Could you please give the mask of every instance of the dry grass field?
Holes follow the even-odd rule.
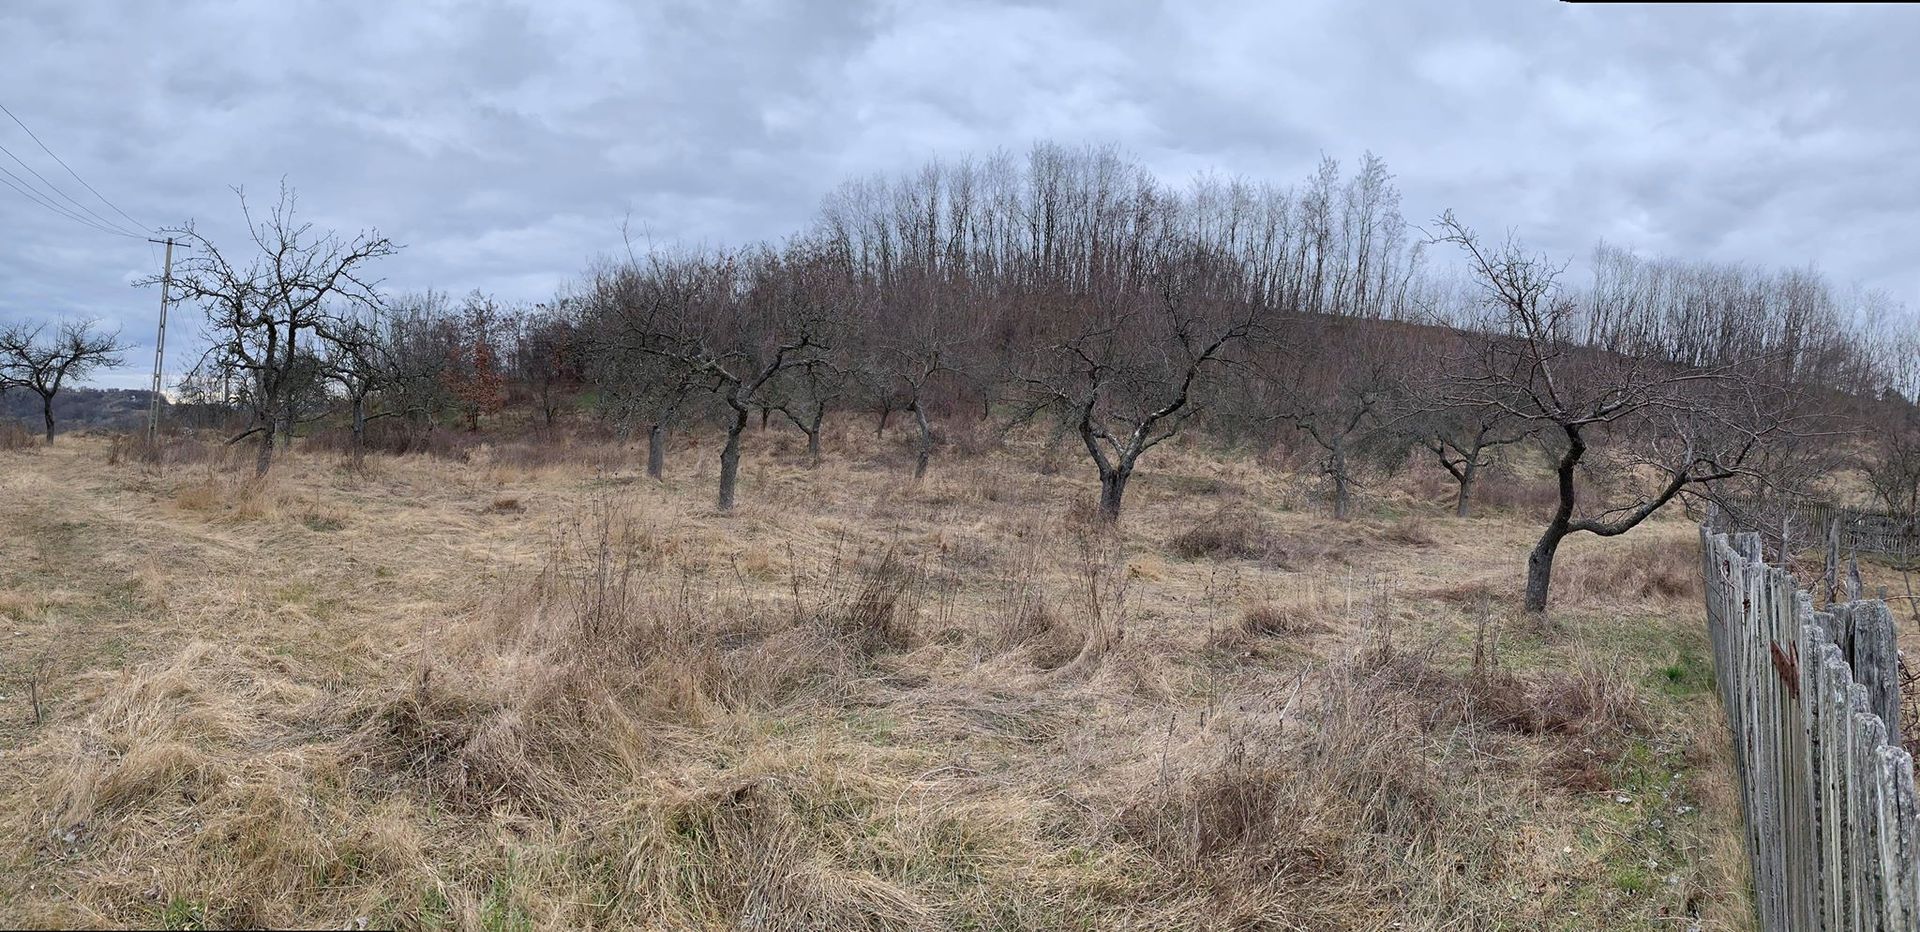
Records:
[[[1516,612],[1520,565],[1539,523],[1526,490],[1489,484],[1485,516],[1454,519],[1444,485],[1416,475],[1374,490],[1360,518],[1337,523],[1319,513],[1301,476],[1172,444],[1144,460],[1118,534],[1087,524],[1091,471],[1068,450],[1019,449],[942,460],[921,485],[906,482],[906,455],[848,427],[816,471],[789,433],[753,433],[737,513],[711,509],[712,443],[677,450],[664,485],[645,479],[634,451],[587,443],[481,447],[469,462],[376,456],[355,471],[330,454],[294,451],[263,485],[213,447],[178,443],[160,464],[136,461],[102,437],[0,455],[0,925],[481,929],[1731,929],[1748,925],[1738,814],[1701,617],[1694,528],[1676,513],[1614,541],[1579,537],[1565,548],[1549,625]]]

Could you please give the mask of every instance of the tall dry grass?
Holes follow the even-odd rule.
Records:
[[[197,464],[139,484],[144,518],[206,535],[209,553],[279,542],[243,564],[265,576],[334,560],[342,573],[310,584],[357,593],[331,624],[316,609],[262,614],[256,631],[206,624],[187,645],[73,682],[64,715],[8,760],[33,777],[6,792],[0,822],[31,882],[0,915],[29,925],[367,926],[479,929],[558,928],[1537,928],[1575,908],[1639,922],[1655,910],[1609,888],[1613,793],[1634,791],[1635,759],[1674,726],[1620,658],[1562,642],[1521,663],[1492,631],[1522,642],[1535,634],[1483,608],[1502,594],[1482,587],[1472,600],[1436,598],[1437,580],[1506,572],[1488,537],[1525,542],[1530,529],[1427,512],[1341,524],[1271,508],[1258,469],[1171,449],[1165,485],[1147,483],[1119,532],[1084,520],[1085,477],[1042,475],[1012,452],[952,463],[916,487],[851,467],[827,477],[775,456],[749,465],[750,501],[732,517],[712,515],[699,481],[628,482],[610,445],[602,468],[591,455],[522,464],[380,456],[361,472],[299,453],[253,484],[243,462]],[[156,583],[177,619],[221,582],[183,569]],[[1659,560],[1607,554],[1576,603],[1602,612],[1602,572],[1652,573]],[[1183,549],[1184,531],[1231,523],[1228,546]],[[1616,602],[1679,611],[1656,584],[1618,594]]]

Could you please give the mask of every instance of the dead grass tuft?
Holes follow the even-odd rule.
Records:
[[[1380,531],[1378,538],[1385,541],[1413,547],[1423,548],[1432,546],[1437,542],[1426,523],[1417,515],[1407,515],[1390,524]]]
[[[1286,694],[1264,696],[1267,712],[1233,717],[1209,727],[1177,755],[1162,760],[1162,774],[1117,815],[1114,832],[1141,847],[1162,871],[1172,905],[1167,918],[1189,909],[1221,928],[1258,927],[1265,917],[1282,916],[1300,928],[1351,927],[1445,899],[1449,874],[1500,872],[1512,855],[1509,844],[1479,821],[1474,802],[1449,790],[1461,784],[1404,698],[1381,697],[1365,670],[1337,665],[1296,681]]]
[[[1627,602],[1650,602],[1663,605],[1695,603],[1702,597],[1697,542],[1691,535],[1669,535],[1624,541],[1597,551],[1572,551],[1563,547],[1564,569],[1556,569],[1554,597],[1569,603],[1606,605]]]
[[[155,468],[189,465],[214,464],[230,466],[240,457],[235,448],[211,441],[195,434],[163,434],[156,440],[150,441],[144,432],[113,435],[109,443],[107,461],[110,466],[137,464]]]
[[[11,452],[32,449],[38,445],[38,437],[21,423],[12,419],[0,418],[0,452]]]
[[[1173,537],[1168,544],[1168,549],[1175,555],[1185,559],[1263,559],[1273,551],[1272,533],[1258,514],[1244,505],[1229,503],[1221,506],[1199,523]]]

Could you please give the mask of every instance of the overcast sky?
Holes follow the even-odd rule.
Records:
[[[347,232],[373,226],[407,246],[383,268],[390,289],[484,290],[516,302],[546,299],[596,255],[618,250],[623,216],[661,241],[734,244],[793,233],[841,178],[1045,140],[1118,144],[1171,181],[1203,170],[1294,183],[1325,153],[1350,164],[1369,149],[1385,158],[1403,188],[1407,218],[1421,223],[1449,206],[1483,231],[1513,230],[1532,245],[1577,260],[1600,238],[1643,252],[1778,265],[1816,264],[1840,283],[1881,287],[1912,308],[1920,304],[1914,233],[1920,226],[1920,7],[1569,5],[1547,2],[1399,2],[939,3],[353,2],[94,2],[7,0],[0,7],[0,100],[92,186],[144,225],[174,225],[191,218],[217,240],[238,235],[234,185],[267,199],[283,176],[299,193],[306,218]],[[158,294],[128,284],[159,267],[159,247],[85,228],[0,187],[0,319],[101,317],[139,346],[109,385],[145,384]],[[125,224],[1,115],[0,144],[101,214]],[[198,315],[185,311],[176,340],[198,331]],[[32,178],[2,153],[0,166]]]

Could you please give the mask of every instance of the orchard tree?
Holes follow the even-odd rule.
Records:
[[[448,391],[466,421],[468,431],[478,431],[481,416],[495,414],[505,407],[507,383],[501,368],[496,343],[497,333],[507,325],[508,315],[503,312],[492,298],[475,291],[468,296],[461,310],[459,339],[453,344],[444,373]]]
[[[23,323],[0,330],[0,392],[12,385],[34,393],[40,399],[46,443],[54,443],[56,428],[54,402],[59,393],[70,383],[84,381],[95,369],[118,367],[122,361],[120,354],[125,348],[117,334],[98,330],[93,322],[62,323],[54,333],[46,334],[46,324]]]
[[[1461,518],[1470,517],[1477,484],[1484,470],[1497,464],[1499,448],[1521,443],[1533,437],[1533,425],[1498,404],[1445,405],[1417,412],[1411,432],[1413,439],[1444,468],[1456,484],[1455,515]]]
[[[1391,421],[1397,433],[1432,457],[1456,483],[1455,515],[1463,519],[1471,516],[1475,493],[1484,470],[1497,464],[1502,449],[1533,439],[1538,424],[1515,416],[1506,406],[1482,401],[1452,402],[1457,397],[1473,398],[1472,386],[1468,384],[1480,355],[1482,334],[1428,325],[1427,345],[1413,352],[1406,376],[1395,403]]]
[[[582,337],[587,375],[593,385],[596,408],[613,424],[616,437],[626,440],[637,421],[645,424],[647,440],[646,474],[655,479],[663,479],[669,433],[680,420],[714,398],[714,381],[674,352],[686,348],[679,336],[697,329],[703,303],[716,300],[723,281],[714,264],[697,257],[672,258],[655,254],[643,262],[632,256],[623,264],[603,264],[592,273]]]
[[[583,384],[581,340],[573,312],[575,301],[558,299],[551,303],[539,305],[522,320],[514,336],[513,367],[518,380],[526,389],[545,426],[552,428],[560,411]]]
[[[1349,318],[1313,315],[1293,320],[1284,346],[1273,346],[1261,361],[1259,385],[1266,390],[1267,419],[1291,426],[1320,449],[1319,473],[1325,478],[1334,517],[1343,521],[1351,515],[1353,494],[1367,466],[1391,466],[1405,457],[1404,438],[1390,427],[1391,412],[1409,355],[1403,345],[1403,335],[1383,321],[1356,321]]]
[[[644,316],[637,320],[635,348],[667,361],[692,381],[707,386],[725,407],[726,438],[721,453],[716,506],[725,513],[735,506],[742,438],[753,411],[770,409],[773,379],[788,370],[822,362],[828,350],[829,328],[841,311],[844,277],[825,254],[802,240],[779,252],[764,248],[741,255],[698,260],[682,272],[694,279],[693,300],[659,302],[644,309]]]
[[[1057,341],[1039,348],[1024,380],[1028,401],[1017,421],[1048,410],[1078,435],[1100,478],[1098,514],[1107,524],[1119,521],[1126,489],[1142,454],[1177,435],[1186,422],[1202,409],[1203,381],[1230,362],[1261,320],[1260,306],[1237,293],[1233,260],[1196,244],[1163,243],[1148,285],[1137,290],[1123,287],[1078,298],[1078,308],[1060,309],[1062,317],[1073,321]]]
[[[848,382],[843,372],[825,358],[816,357],[780,373],[774,381],[768,406],[779,412],[807,437],[809,468],[818,468],[822,458],[821,436],[828,409],[845,394]]]
[[[1712,494],[1716,483],[1737,478],[1763,484],[1775,481],[1817,423],[1790,387],[1769,381],[1769,359],[1731,358],[1695,366],[1586,347],[1573,337],[1579,308],[1558,286],[1562,266],[1525,252],[1512,241],[1498,247],[1488,246],[1449,212],[1439,219],[1439,240],[1460,248],[1488,304],[1493,335],[1450,400],[1459,405],[1499,407],[1516,420],[1537,426],[1554,453],[1558,504],[1527,560],[1525,608],[1534,614],[1546,612],[1555,557],[1564,539],[1582,533],[1613,537],[1628,532],[1682,493]],[[1590,472],[1621,489],[1619,499],[1583,501],[1582,474]]]
[[[318,339],[318,332],[337,319],[340,306],[379,307],[379,280],[371,276],[372,264],[400,249],[390,239],[370,230],[347,238],[332,232],[320,233],[297,218],[294,191],[282,185],[277,202],[264,218],[255,218],[241,189],[235,189],[255,254],[250,260],[233,259],[189,224],[168,233],[194,246],[188,258],[175,268],[170,283],[183,300],[200,302],[207,316],[209,346],[199,369],[242,380],[242,395],[251,410],[253,423],[229,443],[258,434],[255,474],[264,476],[270,468],[276,440],[291,437],[301,401],[310,396],[321,371],[309,342]]]

